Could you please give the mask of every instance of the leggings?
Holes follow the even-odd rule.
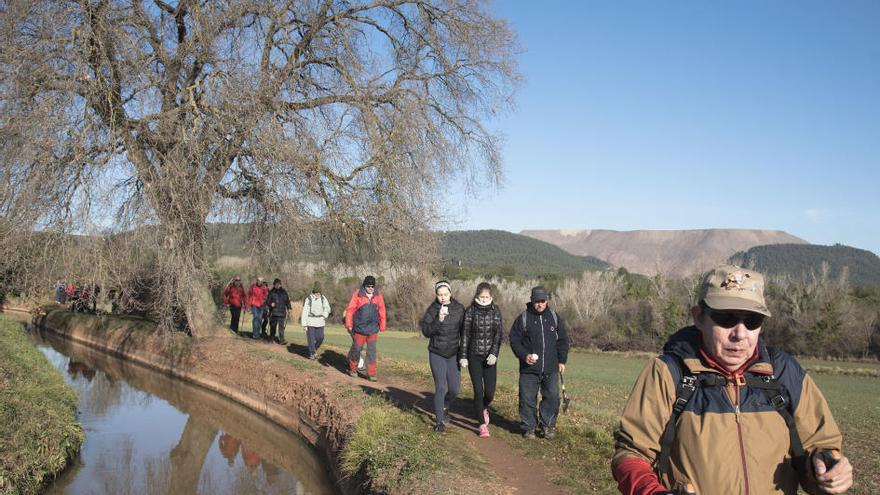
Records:
[[[445,419],[445,410],[449,408],[451,403],[456,397],[459,391],[460,385],[460,372],[456,355],[446,358],[429,351],[429,361],[435,386],[434,405],[436,421],[437,424],[443,423]]]
[[[493,400],[496,386],[497,372],[497,366],[488,366],[485,361],[485,357],[470,355],[468,357],[468,370],[473,385],[474,393],[475,416],[479,424],[485,423],[483,412]]]

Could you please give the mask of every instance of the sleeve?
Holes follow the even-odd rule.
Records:
[[[322,315],[325,319],[329,317],[331,312],[331,307],[329,301],[326,297],[322,295],[322,302],[323,302],[322,306],[323,310]]]
[[[529,350],[524,347],[522,343],[522,337],[524,329],[522,327],[522,319],[519,315],[515,319],[511,327],[509,336],[510,338],[510,344],[512,351],[518,359],[523,360],[529,354]]]
[[[458,357],[459,360],[467,358],[467,352],[473,320],[473,310],[471,306],[465,309],[460,335],[460,343]]]
[[[357,290],[352,295],[346,309],[345,320],[345,327],[349,330],[353,330],[353,321],[354,315],[357,309]]]
[[[384,296],[381,294],[379,294],[375,297],[379,297],[377,302],[379,317],[379,328],[382,333],[386,330],[386,309],[384,300]]]
[[[300,323],[302,327],[308,327],[308,316],[311,312],[311,296],[306,296],[303,303],[303,306],[300,318]]]
[[[564,322],[560,315],[557,314],[557,331],[558,339],[556,343],[556,346],[558,362],[564,364],[567,362],[567,357],[569,349],[569,340]]]
[[[420,325],[422,334],[426,337],[431,337],[436,334],[440,327],[436,312],[433,311],[430,305],[426,310],[421,320]]]
[[[614,432],[615,442],[615,452],[612,459],[612,472],[618,483],[619,490],[625,494],[652,494],[665,490],[651,467],[660,452],[660,440],[666,424],[672,413],[672,405],[675,399],[675,384],[665,363],[660,358],[655,358],[644,367],[633,388],[625,405],[618,429]]]
[[[809,375],[805,374],[799,401],[794,415],[797,428],[808,462],[807,476],[801,486],[807,493],[814,494],[822,493],[817,484],[812,466],[813,455],[823,450],[834,449],[842,450],[842,435],[832,415],[826,400],[816,384]]]
[[[493,319],[493,341],[490,353],[499,358],[500,347],[503,334],[503,320],[500,308],[496,308]]]
[[[287,310],[291,310],[292,309],[291,300],[289,296],[289,294],[285,293],[286,307]]]

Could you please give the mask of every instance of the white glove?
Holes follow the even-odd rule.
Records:
[[[464,359],[460,359],[459,363],[461,368],[467,368],[468,366],[468,359],[462,358]]]
[[[497,361],[497,357],[493,354],[489,354],[487,358],[486,363],[488,366],[493,366],[495,365]]]

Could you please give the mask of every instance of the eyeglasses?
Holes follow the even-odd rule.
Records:
[[[374,285],[366,285],[365,288],[374,288]]]
[[[744,316],[739,314],[714,310],[706,308],[706,310],[710,318],[718,325],[727,329],[732,328],[742,322],[748,330],[755,330],[761,327],[765,316],[761,314],[753,313]]]

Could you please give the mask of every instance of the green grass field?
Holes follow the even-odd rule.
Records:
[[[616,485],[610,474],[610,456],[612,452],[612,431],[636,377],[646,361],[645,357],[628,357],[587,352],[571,352],[565,376],[567,388],[573,399],[569,412],[559,418],[557,438],[553,441],[526,442],[518,434],[496,426],[492,431],[529,456],[539,459],[555,472],[561,473],[555,481],[580,493],[617,493]],[[855,494],[880,494],[880,400],[880,379],[872,376],[856,376],[818,372],[812,374],[828,399],[832,410],[845,436],[844,448],[856,469],[856,486],[849,492]],[[427,341],[418,334],[389,331],[381,334],[379,341],[379,376],[396,375],[428,390],[433,390],[427,360]],[[516,406],[518,366],[509,349],[504,346],[499,361],[499,386],[492,409],[496,424],[502,424],[514,431],[518,418]],[[350,337],[342,327],[327,327],[325,347],[345,355],[350,344]],[[287,327],[286,339],[304,346],[306,341],[302,327]],[[839,367],[847,363],[807,360],[805,366],[821,369]],[[466,400],[473,397],[469,378],[463,372],[461,397]],[[861,368],[868,368],[873,363],[852,363]]]

